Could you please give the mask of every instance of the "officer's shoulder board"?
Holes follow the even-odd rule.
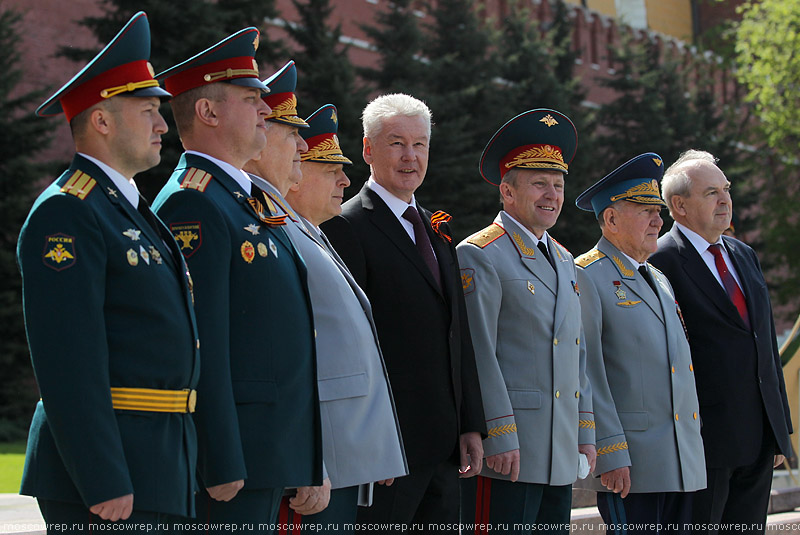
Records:
[[[652,270],[663,276],[665,276],[663,272],[651,264],[652,263],[647,262],[648,267]]]
[[[193,189],[203,193],[213,177],[211,174],[198,168],[190,167],[186,171],[180,184],[180,189]]]
[[[467,238],[467,243],[474,245],[480,248],[484,248],[485,247],[506,233],[505,229],[498,225],[493,223],[484,229],[479,231]]]
[[[61,188],[61,192],[75,196],[83,201],[94,188],[97,182],[91,176],[80,170],[76,170]]]
[[[580,267],[585,268],[597,261],[605,257],[606,255],[595,248],[591,250],[575,259],[575,263]]]

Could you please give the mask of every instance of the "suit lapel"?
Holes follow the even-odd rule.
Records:
[[[602,237],[597,247],[602,252],[610,259],[618,272],[621,284],[633,292],[638,299],[645,302],[661,321],[664,322],[664,314],[660,299],[652,290],[649,285],[625,256],[613,244]],[[633,300],[629,298],[630,299],[618,301],[622,303]]]
[[[549,290],[555,295],[558,290],[558,283],[557,274],[547,260],[542,254],[536,254],[539,252],[530,241],[525,231],[521,228],[502,211],[494,221],[501,225],[506,231],[506,235],[516,249],[520,257],[521,262],[529,272],[533,275]]]
[[[359,193],[363,208],[370,212],[370,220],[400,251],[423,276],[434,290],[441,295],[441,291],[432,274],[419,253],[414,243],[408,235],[402,225],[381,198],[365,184]]]
[[[722,313],[726,315],[741,328],[746,328],[735,306],[720,283],[716,279],[694,246],[680,231],[677,226],[673,225],[670,234],[677,244],[678,251],[683,260],[683,268],[687,275],[695,284]]]

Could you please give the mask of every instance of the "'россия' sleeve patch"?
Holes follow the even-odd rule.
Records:
[[[73,266],[76,262],[75,241],[75,237],[60,233],[46,236],[43,254],[43,261],[45,265],[56,271],[62,271]]]

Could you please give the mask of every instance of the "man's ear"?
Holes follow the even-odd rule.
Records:
[[[675,194],[677,195],[672,195],[668,203],[671,205],[672,212],[678,215],[682,216],[686,216],[687,213],[685,204],[685,200],[682,196]]]
[[[195,103],[195,115],[202,124],[213,127],[218,126],[219,120],[215,108],[215,102],[206,98],[200,98]]]
[[[362,155],[365,162],[369,165],[373,164],[373,159],[372,152],[371,143],[368,137],[365,136],[363,139],[363,146]]]
[[[114,117],[108,110],[102,107],[98,107],[90,113],[89,122],[90,128],[104,135],[109,134],[114,123]]]

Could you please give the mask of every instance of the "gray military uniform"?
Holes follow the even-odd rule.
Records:
[[[284,228],[308,267],[308,282],[312,305],[316,336],[318,384],[321,409],[324,465],[334,490],[406,475],[408,471],[399,427],[388,377],[380,350],[369,301],[339,257],[315,227],[293,212],[279,192],[270,183],[251,175],[252,180],[274,201],[269,211],[279,214],[290,213]]]
[[[532,244],[527,234],[504,212],[500,212],[493,224],[459,244],[457,248],[465,297],[489,436],[484,441],[485,456],[489,456],[520,448],[520,482],[554,485],[570,485],[576,480],[578,468],[578,444],[594,444],[594,422],[591,391],[587,380],[576,272],[572,255],[554,240],[549,239],[548,248],[556,270]],[[484,466],[481,476],[506,480],[510,478]]]
[[[644,278],[623,254],[605,238],[601,238],[596,247],[577,259],[580,296],[587,351],[587,368],[592,385],[597,437],[597,463],[594,478],[589,478],[580,486],[607,492],[600,482],[600,474],[630,465],[631,493],[695,491],[706,487],[706,474],[698,403],[690,351],[671,285],[662,273],[648,265],[658,293],[657,297]]]

